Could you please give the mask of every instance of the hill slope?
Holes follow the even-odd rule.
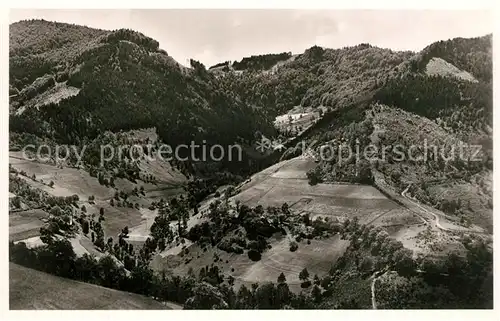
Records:
[[[207,72],[202,64],[192,60],[192,69],[182,67],[165,52],[158,47],[158,42],[139,33],[129,30],[101,31],[79,26],[35,20],[19,22],[10,26],[10,39],[11,45],[10,58],[11,111],[17,112],[11,116],[11,131],[26,132],[68,143],[77,143],[86,138],[94,138],[100,133],[107,130],[117,131],[153,127],[157,128],[158,134],[163,141],[172,145],[187,144],[192,140],[200,142],[204,139],[210,144],[230,144],[242,139],[252,140],[256,131],[272,131],[272,125],[255,110],[246,106]]]
[[[93,309],[101,310],[132,309],[148,310],[171,309],[171,308],[159,302],[147,297],[135,294],[124,292],[54,276],[49,274],[32,269],[26,268],[10,262],[9,267],[9,291],[10,309],[14,310],[21,309],[36,310],[59,309],[86,310]]]
[[[309,107],[325,106],[333,109],[342,108],[356,101],[361,97],[370,95],[390,77],[399,73],[398,66],[412,56],[412,52],[399,52],[372,46],[368,44],[361,44],[356,46],[337,49],[331,49],[315,46],[308,49],[303,53],[276,64],[266,70],[252,68],[267,63],[268,55],[254,56],[244,59],[247,69],[235,73],[228,69],[221,81],[225,82],[249,104],[259,106],[274,117],[284,113],[296,106]]]

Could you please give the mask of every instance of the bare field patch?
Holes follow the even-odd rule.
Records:
[[[279,207],[286,202],[291,209],[299,213],[308,213],[313,216],[348,218],[358,216],[361,222],[369,222],[384,213],[401,207],[388,199],[375,188],[371,186],[350,184],[319,184],[311,186],[305,178],[305,172],[315,164],[312,160],[299,157],[277,164],[255,175],[250,182],[241,187],[242,192],[233,198],[248,206],[254,207],[258,205]]]
[[[97,250],[89,237],[88,237],[84,235],[81,235],[77,237],[80,244],[84,249],[86,251],[91,255],[94,255],[97,259],[104,255],[103,253]]]
[[[129,240],[135,241],[139,241],[144,242],[150,235],[150,229],[153,223],[155,218],[158,214],[158,210],[151,210],[144,208],[140,208],[139,211],[141,216],[140,218],[141,220],[139,224],[133,226],[129,226]]]
[[[46,245],[45,244],[40,238],[39,236],[31,236],[24,239],[20,239],[16,241],[14,241],[14,244],[23,243],[25,243],[26,247],[31,249],[34,248],[42,246]]]
[[[48,213],[42,210],[37,209],[35,210],[31,210],[23,211],[19,212],[9,213],[9,241],[17,241],[35,237],[40,235],[39,231],[41,227],[45,225],[45,220],[49,217]]]
[[[100,208],[104,208],[104,217],[105,219],[102,223],[104,230],[106,236],[116,238],[121,231],[125,226],[132,228],[141,224],[142,220],[142,215],[140,210],[133,208],[123,207],[111,206],[108,201],[98,201],[95,205],[91,205],[86,209],[89,214],[95,213],[98,217]]]
[[[70,238],[68,239],[70,242],[76,255],[78,256],[82,256],[85,254],[90,254],[90,252],[81,244],[80,240],[81,236],[79,235],[75,236],[77,237]]]
[[[415,255],[419,253],[427,253],[428,249],[425,248],[424,243],[419,240],[421,233],[425,232],[427,227],[424,223],[420,225],[408,226],[396,226],[386,227],[390,237],[402,242],[403,246],[413,251]]]
[[[478,82],[468,71],[461,70],[452,64],[438,57],[432,57],[426,66],[426,74],[430,76],[453,77],[463,80],[477,83]]]
[[[123,134],[127,136],[130,140],[134,141],[143,142],[148,142],[152,144],[153,144],[158,141],[158,135],[156,131],[156,128],[143,128],[141,129],[130,130],[123,133]]]
[[[456,251],[463,252],[465,249],[460,241],[460,237],[440,230],[434,230],[423,224],[413,224],[415,225],[399,226],[390,226],[385,228],[389,233],[391,237],[403,243],[404,247],[412,250],[415,256],[419,254],[423,254],[426,256],[443,256],[452,251]]]
[[[165,200],[172,197],[177,196],[181,194],[184,194],[185,192],[181,186],[163,185],[159,185],[158,187],[150,189],[151,190],[146,190],[146,194],[145,198],[146,198],[151,201],[158,201],[163,198]]]
[[[161,183],[168,184],[177,185],[185,183],[187,179],[181,172],[174,168],[167,162],[159,160],[154,160],[150,161],[148,160],[144,160],[139,163],[139,167],[142,173],[147,175],[150,174],[154,176],[157,181]]]
[[[99,184],[98,179],[89,175],[89,173],[81,169],[72,168],[66,167],[62,169],[52,165],[33,161],[19,160],[18,158],[10,157],[9,162],[13,167],[19,171],[25,171],[30,178],[34,173],[37,181],[24,177],[29,184],[35,187],[43,190],[54,196],[70,196],[76,194],[81,199],[87,199],[89,195],[94,195],[98,199],[108,199],[114,195],[114,189]],[[45,185],[53,180],[55,186],[51,187]],[[43,180],[44,183],[39,182]]]

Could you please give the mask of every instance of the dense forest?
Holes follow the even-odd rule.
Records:
[[[277,63],[288,59],[293,55],[289,52],[285,53],[275,54],[270,54],[254,56],[244,58],[239,62],[234,62],[232,66],[235,70],[252,70],[256,71],[261,70],[265,70],[269,69]]]
[[[256,130],[265,131],[266,120],[255,110],[239,103],[228,90],[219,85],[201,64],[194,62],[194,70],[187,71],[164,54],[151,51],[151,46],[138,45],[132,42],[137,41],[132,32],[120,31],[106,37],[100,45],[81,54],[71,63],[79,67],[75,70],[68,70],[66,85],[81,88],[79,95],[54,103],[50,103],[40,110],[28,108],[23,114],[11,116],[11,130],[29,132],[32,126],[26,126],[26,122],[47,123],[50,130],[44,134],[64,143],[70,143],[87,138],[93,138],[100,132],[107,130],[115,131],[141,128],[156,127],[162,140],[174,146],[194,140],[201,141],[201,136],[209,142],[216,141],[221,144],[234,143],[237,138],[252,139]],[[15,75],[19,72],[13,67],[10,75]],[[42,92],[46,88],[34,88]],[[147,83],[139,79],[148,79]],[[31,130],[36,131],[40,125]]]
[[[377,48],[367,44],[362,44],[357,46],[338,49],[325,49],[315,45],[303,53],[276,66],[276,70],[271,72],[262,72],[251,68],[245,69],[241,75],[229,71],[225,77],[221,77],[221,81],[225,83],[248,104],[262,107],[265,112],[273,117],[286,112],[295,106],[314,107],[323,106],[330,107],[334,109],[346,107],[355,102],[361,97],[368,95],[381,86],[391,75],[399,73],[398,66],[411,56],[411,52],[396,52],[386,49]],[[269,55],[250,57],[247,61],[265,61]]]
[[[38,54],[22,51],[15,44],[11,50],[11,92],[20,92],[11,99],[11,108],[23,107],[23,111],[12,113],[10,117],[10,132],[32,134],[44,139],[49,139],[61,144],[79,145],[95,139],[106,130],[113,132],[155,127],[161,141],[173,147],[183,144],[189,145],[192,141],[197,144],[228,146],[238,144],[250,145],[259,135],[273,136],[275,131],[269,117],[259,109],[243,103],[227,84],[219,81],[199,62],[192,60],[189,69],[180,65],[158,47],[157,42],[141,34],[123,29],[106,33],[98,31],[91,35],[67,32],[67,43],[77,43],[83,46],[85,40],[89,42],[88,47],[69,51],[57,61],[48,60],[38,61],[39,57],[52,57],[52,51],[58,48],[27,45],[44,54]],[[43,97],[44,91],[66,88],[78,88],[78,94],[55,102],[48,100],[42,108],[35,108],[34,97]],[[224,163],[233,171],[248,173],[249,160],[247,155],[239,164],[229,163],[227,154]],[[31,22],[21,22],[10,27],[19,33],[30,35],[34,31],[23,27]],[[53,23],[39,21],[35,26],[46,25],[48,29],[54,28]],[[32,78],[25,79],[24,74],[28,69]],[[19,59],[30,59],[30,63],[18,62]],[[63,26],[71,31],[73,26]]]
[[[444,127],[450,128],[456,132],[479,131],[487,132],[492,126],[493,101],[491,83],[473,83],[465,81],[460,81],[438,76],[415,75],[411,74],[402,79],[392,80],[376,93],[375,99],[384,104],[397,107],[433,120],[440,118]]]

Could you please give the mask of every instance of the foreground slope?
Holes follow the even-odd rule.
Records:
[[[9,299],[10,309],[16,310],[21,309],[33,309],[37,310],[56,309],[77,309],[81,310],[96,309],[109,310],[120,309],[172,309],[165,305],[150,298],[135,294],[124,292],[54,276],[35,270],[23,267],[13,263],[9,263]]]

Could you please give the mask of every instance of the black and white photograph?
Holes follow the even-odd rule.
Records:
[[[3,110],[8,121],[8,154],[8,253],[8,310],[417,310],[494,309],[493,230],[493,48],[494,16],[492,10],[342,9],[9,9],[5,45],[8,52],[8,98]]]

